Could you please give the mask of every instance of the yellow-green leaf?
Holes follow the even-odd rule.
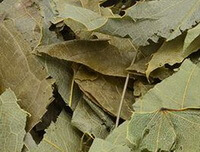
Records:
[[[29,151],[33,152],[77,152],[81,150],[81,134],[76,128],[71,125],[71,121],[70,118],[67,113],[63,110],[59,116],[56,122],[51,124],[49,128],[45,130],[46,132],[43,139],[37,147],[33,147],[35,148]]]
[[[3,152],[20,152],[22,149],[24,144],[23,141],[26,133],[25,129],[28,113],[21,109],[17,102],[18,101],[14,93],[11,89],[7,89],[4,93],[0,95],[0,151]]]

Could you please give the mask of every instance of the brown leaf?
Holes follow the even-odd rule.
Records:
[[[53,79],[46,79],[48,76],[45,70],[37,60],[31,53],[30,55],[31,49],[27,42],[23,38],[21,34],[17,31],[10,20],[7,20],[0,24],[0,65],[0,80],[1,92],[7,88],[11,88],[15,92],[17,97],[20,99],[19,104],[22,108],[31,114],[31,116],[28,120],[27,129],[30,130],[35,124],[39,122],[41,117],[45,113],[47,105],[51,104],[52,98],[52,89]]]
[[[81,67],[75,76],[75,81],[79,86],[84,93],[94,102],[100,106],[106,111],[107,111],[112,114],[112,115],[117,116],[117,114],[120,102],[122,92],[124,83],[121,79],[114,77],[105,76],[97,73],[95,73],[83,67]],[[124,119],[129,119],[132,113],[132,105],[134,102],[132,91],[128,90],[126,92],[124,103],[122,107],[121,116]]]
[[[56,58],[63,59],[65,60],[83,64],[98,72],[106,75],[115,76],[125,77],[126,75],[126,71],[125,69],[130,65],[135,54],[135,52],[133,51],[125,52],[121,52],[115,47],[109,44],[107,41],[103,40],[76,40],[72,41],[69,41],[40,47],[36,50],[40,53],[44,53]]]

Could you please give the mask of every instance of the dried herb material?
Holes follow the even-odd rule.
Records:
[[[119,152],[200,152],[200,106],[199,102],[200,66],[200,0],[62,0],[0,0],[0,152],[7,152]]]

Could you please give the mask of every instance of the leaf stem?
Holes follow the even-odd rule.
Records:
[[[128,83],[129,79],[129,72],[126,77],[126,79],[123,90],[121,98],[119,107],[117,115],[115,127],[118,127],[119,123],[120,116],[123,103],[123,102],[125,95]]]

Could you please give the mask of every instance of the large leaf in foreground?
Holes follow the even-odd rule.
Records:
[[[126,71],[125,69],[130,65],[135,54],[135,52],[129,50],[129,51],[120,52],[117,48],[109,44],[107,41],[103,40],[73,40],[75,41],[71,41],[60,43],[39,47],[37,51],[40,53],[44,53],[49,55],[50,56],[65,60],[83,64],[100,73],[107,75],[116,76],[120,76],[125,77],[126,75]]]
[[[119,18],[115,19],[112,18],[108,19],[107,23],[102,26],[100,30],[105,33],[113,34],[118,35],[124,37],[128,35],[133,39],[134,44],[141,45],[145,45],[149,44],[148,40],[150,39],[157,42],[160,37],[164,37],[168,40],[171,40],[180,35],[184,31],[191,28],[195,25],[200,21],[200,0],[190,0],[192,1],[184,0],[176,0],[178,1],[170,0],[154,0],[150,1],[140,2],[135,5],[127,10],[127,13],[123,19]]]
[[[17,103],[24,109],[32,115],[28,120],[28,124],[27,129],[31,129],[34,125],[40,121],[40,119],[46,111],[46,107],[51,103],[52,99],[51,100],[53,90],[52,87],[52,79],[46,79],[48,76],[45,70],[35,57],[30,53],[31,49],[29,45],[23,38],[21,34],[17,31],[10,20],[3,22],[0,26],[0,72],[0,80],[1,91],[5,90],[5,89],[10,87],[16,94],[17,98],[22,99]]]
[[[126,146],[119,145],[115,145],[107,141],[97,138],[96,138],[93,143],[89,151],[90,152],[98,152],[96,151],[101,152],[130,152],[131,150]]]
[[[138,148],[142,151],[142,150],[147,149],[155,152],[160,150],[169,151],[174,150],[178,152],[181,151],[181,152],[196,151],[200,151],[200,110],[191,110],[186,110],[181,111],[171,110],[162,110],[150,113],[135,113],[132,118],[129,124],[128,131],[128,139]]]
[[[51,124],[49,128],[47,129],[43,139],[39,145],[30,151],[33,152],[72,152],[76,152],[80,151],[81,139],[81,134],[76,128],[71,125],[71,121],[69,116],[68,115],[65,111],[62,111],[58,118],[56,122]]]
[[[3,152],[19,152],[21,151],[23,146],[23,142],[26,132],[25,130],[27,113],[23,110],[21,109],[17,103],[17,99],[13,91],[9,89],[8,88],[0,97],[0,151]]]
[[[191,61],[187,60],[181,66],[179,71],[170,77],[164,80],[159,84],[158,84],[134,104],[135,110],[136,111],[133,115],[131,120],[128,126],[128,138],[132,143],[135,147],[141,151],[145,149],[152,151],[170,151],[174,150],[179,152],[180,151],[186,152],[191,150],[194,151],[200,151],[200,128],[199,91],[199,87],[200,83],[199,78],[200,71],[199,66],[194,64]]]

